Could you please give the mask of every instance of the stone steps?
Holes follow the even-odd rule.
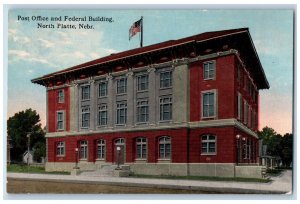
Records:
[[[110,177],[114,176],[114,170],[116,169],[117,165],[106,165],[104,166],[103,166],[99,169],[95,170],[97,171],[84,171],[79,175],[83,176],[98,177]]]

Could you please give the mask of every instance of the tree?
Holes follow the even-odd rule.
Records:
[[[263,144],[266,145],[268,145],[270,140],[273,136],[277,135],[277,134],[274,129],[271,128],[266,126],[266,127],[263,128],[262,131],[259,131],[258,134],[259,139],[262,139],[263,140]]]
[[[293,135],[288,133],[286,133],[283,137],[281,143],[282,148],[282,152],[281,156],[282,160],[284,166],[289,166],[292,161],[293,157]]]
[[[19,162],[22,161],[22,157],[23,153],[27,150],[27,142],[28,140],[27,135],[30,134],[30,146],[31,148],[35,146],[35,144],[38,149],[42,146],[41,144],[37,145],[38,142],[43,143],[45,143],[45,133],[41,127],[40,121],[40,117],[35,110],[29,109],[24,110],[26,111],[22,111],[17,113],[13,116],[8,119],[7,124],[7,132],[8,134],[11,138],[11,143],[13,148],[11,152],[11,160]]]

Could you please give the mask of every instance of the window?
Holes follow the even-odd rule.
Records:
[[[82,107],[82,123],[81,127],[86,128],[88,128],[90,125],[90,110],[89,106],[85,106],[87,107]]]
[[[202,117],[204,118],[215,117],[216,115],[216,99],[215,101],[216,96],[215,91],[208,91],[210,92],[206,92],[202,93]]]
[[[166,97],[164,97],[160,98],[160,119],[161,121],[168,120],[172,120],[172,97],[168,96]]]
[[[172,86],[172,71],[167,71],[165,72],[161,72],[160,75],[160,88],[167,88]]]
[[[215,77],[215,62],[213,61],[208,61],[210,62],[206,62],[203,64],[204,70],[203,68],[204,72],[204,79],[206,80],[210,79],[214,79]]]
[[[64,112],[60,111],[58,112],[57,113],[57,130],[64,130]]]
[[[126,124],[127,116],[127,103],[125,102],[118,102],[117,105],[117,119],[116,123],[119,124]]]
[[[103,126],[107,125],[107,106],[106,104],[102,104],[99,106],[98,115],[98,125]]]
[[[124,76],[123,78],[121,78],[117,80],[117,94],[119,94],[126,93],[127,89],[127,80]]]
[[[136,155],[138,159],[145,159],[147,156],[147,145],[146,138],[137,138],[136,141],[136,146],[137,150],[136,148],[137,153]]]
[[[99,140],[98,139],[97,146],[97,158],[100,159],[105,159],[105,140],[101,140],[103,139]]]
[[[241,120],[242,118],[242,96],[238,91],[238,96],[237,94],[238,99],[237,103],[238,111],[238,119]]]
[[[216,136],[212,135],[203,135],[202,138],[202,146],[201,150],[202,154],[216,154]]]
[[[64,156],[65,154],[65,142],[58,142],[56,148],[56,155],[59,156]]]
[[[58,93],[58,97],[57,95],[58,99],[58,103],[64,103],[64,90],[59,90]]]
[[[149,115],[148,100],[141,100],[137,101],[137,122],[148,122]]]
[[[103,81],[105,82],[100,82],[99,85],[99,95],[97,96],[102,97],[108,96],[107,95],[107,81]]]
[[[147,90],[148,88],[148,75],[146,74],[142,75],[138,75],[137,78],[137,90],[140,91]]]
[[[249,110],[247,102],[245,100],[244,105],[244,123],[247,124],[248,124],[248,108]]]
[[[90,98],[90,85],[86,85],[81,87],[82,96],[82,100],[89,100]]]
[[[80,159],[87,159],[88,157],[88,142],[85,140],[81,141],[80,142]]]
[[[171,157],[171,138],[166,136],[164,136],[159,139],[159,158],[162,159],[170,159]]]

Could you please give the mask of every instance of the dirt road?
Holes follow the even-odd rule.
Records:
[[[153,188],[125,186],[107,185],[97,184],[75,183],[66,182],[42,181],[36,181],[17,179],[13,179],[9,178],[7,185],[7,192],[17,194],[25,194],[29,193],[33,194],[40,193],[70,194],[203,194],[214,193],[212,192],[205,192],[197,190],[187,190],[175,189]]]

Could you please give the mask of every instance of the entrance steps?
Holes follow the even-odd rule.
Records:
[[[99,169],[98,169],[95,171],[85,171],[81,172],[80,176],[98,177],[124,177],[129,176],[130,172],[130,170],[129,166],[125,165],[121,165],[120,167],[122,168],[120,170],[116,170],[117,166],[118,165],[104,165]]]

